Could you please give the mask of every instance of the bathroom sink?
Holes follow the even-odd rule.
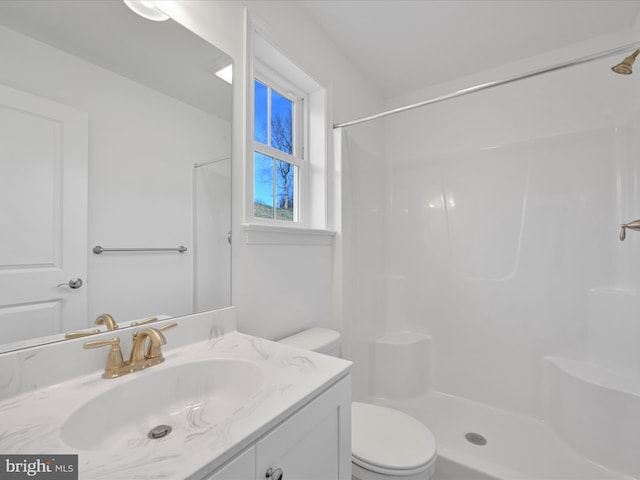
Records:
[[[92,450],[118,448],[141,448],[155,442],[175,439],[182,442],[214,428],[224,429],[227,423],[243,417],[244,407],[250,405],[263,385],[264,375],[260,367],[248,361],[237,359],[214,359],[171,366],[164,365],[133,374],[128,378],[108,380],[114,386],[90,400],[74,411],[63,424],[61,433],[62,439],[69,447],[80,450]]]

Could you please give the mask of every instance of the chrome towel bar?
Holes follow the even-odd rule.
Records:
[[[98,254],[105,252],[149,252],[172,251],[176,251],[180,253],[185,253],[188,249],[182,245],[176,248],[105,248],[101,246],[95,246],[93,249],[93,253]]]

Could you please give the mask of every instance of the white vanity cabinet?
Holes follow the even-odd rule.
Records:
[[[228,462],[214,473],[207,476],[202,480],[249,480],[255,478],[255,446],[249,447],[249,449],[238,455]]]
[[[270,479],[277,480],[281,471],[283,480],[351,480],[351,385],[350,374],[337,382],[274,428],[256,440],[254,444],[203,480],[233,480]],[[271,468],[271,476],[267,473]]]

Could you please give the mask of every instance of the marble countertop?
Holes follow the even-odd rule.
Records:
[[[100,372],[94,372],[0,401],[0,451],[4,454],[79,454],[79,479],[139,479],[164,478],[173,479],[200,478],[240,452],[330,385],[349,373],[351,362],[297,349],[233,331],[209,340],[166,351],[163,364],[116,379],[103,379]],[[66,420],[85,403],[100,396],[114,387],[175,366],[218,358],[225,359],[242,359],[258,366],[264,372],[264,381],[247,402],[228,414],[225,419],[214,424],[194,422],[186,429],[181,429],[161,439],[152,440],[141,436],[127,437],[126,432],[115,441],[100,445],[100,449],[80,450],[72,448],[63,441],[62,428]],[[129,398],[118,398],[116,403],[101,405],[107,411],[125,412],[133,400]],[[151,403],[149,411],[154,411]]]

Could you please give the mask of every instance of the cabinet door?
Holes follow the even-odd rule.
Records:
[[[209,476],[205,476],[203,480],[253,480],[255,473],[255,448],[252,447],[234,458],[225,465]]]
[[[292,416],[256,443],[256,479],[265,479],[268,469],[283,469],[283,480],[351,480],[351,391],[350,376],[347,376]]]

